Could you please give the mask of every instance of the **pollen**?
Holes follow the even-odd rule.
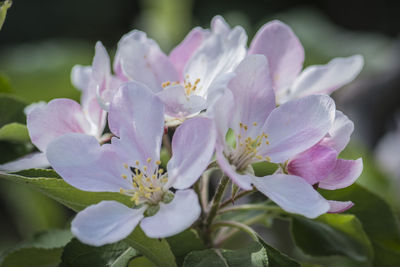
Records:
[[[238,170],[242,170],[246,169],[249,164],[259,161],[264,159],[264,156],[260,154],[259,149],[264,145],[269,145],[268,136],[267,134],[263,132],[256,136],[249,134],[248,130],[252,127],[255,127],[259,124],[256,122],[251,123],[253,124],[247,125],[242,122],[239,122],[239,132],[235,133],[236,137],[236,144],[235,150],[230,153],[229,158],[231,164],[235,165]]]
[[[189,80],[189,75],[186,75],[185,80],[184,78],[183,86],[185,90],[185,93],[187,97],[196,90],[199,83],[200,83],[200,79],[196,79],[194,83],[192,84]]]
[[[120,175],[124,179],[131,179],[131,189],[120,189],[120,193],[126,195],[130,196],[131,201],[137,205],[145,203],[152,205],[158,204],[163,199],[164,191],[163,189],[165,184],[168,180],[167,175],[164,170],[158,167],[161,162],[158,160],[154,162],[158,165],[154,170],[151,166],[153,165],[141,165],[139,161],[135,161],[136,167],[130,167],[126,164],[123,164],[126,169],[130,170],[132,174],[130,175],[124,173]],[[149,164],[154,160],[151,158],[147,158],[146,162]],[[148,170],[152,172],[150,174]]]

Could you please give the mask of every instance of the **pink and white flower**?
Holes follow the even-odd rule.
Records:
[[[230,81],[223,97],[221,97],[209,112],[213,116],[218,133],[216,151],[217,161],[224,173],[230,177],[234,183],[244,190],[252,189],[253,184],[261,192],[287,211],[297,213],[312,218],[319,216],[329,210],[329,203],[305,180],[299,176],[282,173],[278,173],[262,177],[256,177],[251,166],[253,162],[268,161],[282,165],[288,160],[318,143],[332,127],[335,116],[335,108],[334,101],[327,95],[314,95],[290,101],[276,108],[272,79],[270,78],[268,60],[262,55],[249,55],[235,70],[235,77]],[[226,136],[229,131],[233,131],[235,138],[234,144],[228,142]]]
[[[212,122],[209,118],[198,117],[188,120],[176,130],[172,143],[173,155],[167,166],[168,173],[160,168],[160,151],[164,126],[164,105],[145,85],[134,82],[130,82],[121,86],[110,105],[108,121],[111,130],[117,137],[113,137],[110,144],[100,145],[95,137],[79,133],[72,133],[61,136],[49,145],[46,152],[51,165],[63,178],[66,182],[81,190],[96,192],[118,192],[132,197],[132,208],[115,201],[104,201],[80,211],[72,223],[72,231],[82,242],[97,246],[118,241],[128,236],[135,227],[139,224],[148,237],[160,238],[174,235],[189,227],[199,216],[201,210],[196,193],[191,189],[187,189],[197,180],[208,165],[214,151],[216,135]],[[174,193],[169,190],[173,187],[178,190]]]
[[[338,159],[338,155],[346,146],[350,140],[350,136],[354,129],[354,125],[352,121],[340,111],[336,111],[335,121],[333,126],[328,133],[318,144],[296,156],[287,163],[286,172],[292,175],[296,175],[303,178],[311,185],[329,190],[334,190],[347,187],[354,183],[361,174],[363,167],[362,159],[350,160]],[[344,211],[352,207],[353,203],[350,201],[340,202],[342,201],[329,201],[331,206],[329,212],[335,213]]]
[[[146,85],[161,98],[165,105],[166,120],[168,125],[178,125],[187,118],[192,117],[208,107],[213,100],[213,95],[221,86],[221,80],[216,81],[219,76],[231,72],[245,56],[247,37],[243,28],[239,26],[231,29],[220,16],[216,16],[211,23],[211,30],[206,30],[198,27],[193,29],[186,37],[168,56],[163,53],[155,41],[147,37],[144,32],[134,30],[122,37],[118,45],[118,49],[114,63],[115,73],[123,80],[140,82]]]
[[[52,100],[47,104],[43,103],[33,104],[26,109],[27,113],[27,126],[32,143],[38,148],[40,152],[36,152],[23,157],[17,160],[0,166],[0,169],[8,171],[16,171],[31,168],[41,168],[49,166],[45,152],[49,143],[61,135],[68,133],[83,133],[92,136],[100,140],[106,123],[106,111],[102,109],[98,101],[98,95],[105,98],[118,87],[121,82],[110,74],[110,60],[106,50],[99,41],[96,45],[92,66],[74,66],[72,73],[72,82],[76,87],[82,91],[81,101],[81,105],[75,101],[70,99],[56,99]]]
[[[356,55],[344,58],[335,58],[325,65],[316,65],[308,67],[301,71],[303,66],[304,58],[304,49],[299,40],[290,27],[279,21],[275,20],[264,25],[256,34],[249,48],[248,54],[261,54],[267,57],[272,81],[272,85],[275,91],[278,103],[280,104],[292,99],[314,94],[329,94],[339,88],[355,79],[362,69],[364,63],[362,55]]]

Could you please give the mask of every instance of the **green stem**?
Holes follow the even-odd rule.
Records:
[[[280,213],[284,211],[279,207],[277,206],[271,206],[263,204],[243,204],[245,205],[234,206],[222,209],[219,212],[220,214],[228,212],[236,211],[251,210],[261,210],[269,212],[278,212]]]
[[[231,198],[223,202],[220,206],[220,208],[222,208],[230,204],[236,200],[241,198],[252,193],[256,192],[256,190],[246,190],[248,191],[243,191],[238,194],[233,198]]]
[[[223,230],[219,232],[217,236],[214,240],[214,247],[218,247],[237,233],[238,233],[239,229],[235,228],[236,229],[232,229],[229,231],[223,231],[226,229],[221,229]],[[248,226],[256,223],[260,221],[265,218],[265,214],[261,214],[241,222],[241,224]]]
[[[242,223],[234,221],[220,221],[212,225],[211,229],[213,230],[220,227],[233,227],[243,231],[247,233],[253,240],[257,241],[258,239],[257,235],[252,228]]]
[[[211,203],[211,207],[206,218],[203,226],[203,230],[205,242],[207,245],[211,245],[211,231],[210,227],[217,214],[218,213],[221,200],[225,192],[227,186],[229,182],[229,177],[227,177],[224,173],[217,188]]]
[[[223,175],[217,188],[214,196],[212,200],[212,204],[210,210],[206,219],[206,226],[210,226],[213,221],[219,210],[220,202],[224,194],[229,181],[229,177],[225,175]]]

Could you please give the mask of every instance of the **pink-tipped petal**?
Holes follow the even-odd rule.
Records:
[[[279,21],[273,21],[264,25],[257,33],[252,42],[248,54],[262,54],[267,57],[273,82],[274,88],[277,92],[286,90],[292,83],[300,72],[301,71],[304,59],[304,49],[299,40],[290,27]]]
[[[161,101],[142,84],[135,82],[130,82],[124,84],[117,92],[111,104],[108,119],[110,130],[116,135],[126,140],[122,144],[122,150],[129,144],[136,147],[135,151],[139,151],[144,159],[150,158],[154,161],[158,160],[159,156],[164,126],[164,107]],[[125,131],[124,137],[120,132]],[[131,161],[140,160],[132,158]]]
[[[29,113],[27,117],[27,125],[32,143],[36,145],[42,152],[46,151],[47,145],[52,141],[63,134],[76,132],[77,133],[83,133],[96,135],[97,131],[97,127],[92,127],[86,118],[81,106],[75,101],[68,99],[54,99],[45,106],[38,106]]]
[[[259,191],[268,197],[283,209],[288,212],[300,214],[309,218],[315,218],[322,214],[326,213],[330,207],[329,203],[309,184],[303,179],[297,176],[281,174],[276,174],[271,176],[259,177],[254,177],[252,182]]]
[[[221,150],[218,146],[216,152],[216,154],[217,162],[224,174],[231,178],[234,183],[242,189],[245,190],[251,190],[252,188],[252,176],[249,174],[240,174],[236,172],[236,167],[230,164],[223,153],[222,148]]]
[[[71,224],[71,232],[82,242],[94,246],[101,246],[119,241],[127,237],[135,228],[143,217],[143,213],[146,208],[136,209],[128,208],[127,206],[115,201],[103,201],[97,204],[92,205],[77,214]]]
[[[324,146],[320,145],[316,145],[311,148],[297,156],[289,162],[287,167],[289,174],[298,176],[304,178],[308,183],[312,185],[317,183],[324,179],[335,167],[337,159],[337,153],[334,149]]]
[[[229,33],[231,29],[230,27],[223,17],[219,15],[215,16],[214,16],[211,21],[211,29],[214,34],[229,34]]]
[[[82,91],[86,90],[88,88],[92,78],[92,67],[90,66],[75,65],[72,69],[71,72],[71,81],[75,88],[76,88]]]
[[[340,213],[345,211],[349,209],[354,206],[354,203],[350,201],[340,201],[328,200],[329,206],[330,204],[330,208],[328,212],[329,213]]]
[[[99,40],[96,44],[95,49],[95,55],[93,59],[92,66],[92,71],[93,79],[97,82],[103,82],[106,77],[110,76],[110,59],[108,54],[105,48]]]
[[[155,238],[162,238],[175,235],[190,227],[199,217],[201,212],[197,194],[193,190],[190,189],[186,190],[177,190],[173,199],[169,204],[160,203],[160,210],[154,215],[143,219],[140,224],[142,229],[148,237]]]
[[[246,54],[246,48],[247,36],[243,28],[239,27],[236,27],[227,34],[211,34],[196,51],[187,63],[184,72],[186,81],[194,84],[198,78],[200,79],[197,85],[196,94],[204,97],[208,94],[208,89],[214,80],[221,75],[231,72],[239,64]]]
[[[362,158],[360,158],[356,160],[348,160],[338,159],[335,167],[329,175],[329,176],[324,179],[319,183],[319,187],[330,190],[334,190],[347,187],[354,183],[357,178],[361,175],[363,168]]]
[[[171,186],[178,189],[184,189],[188,188],[196,182],[210,162],[214,151],[216,136],[215,127],[214,129],[212,119],[199,117],[185,121],[176,131],[173,137],[172,144],[172,150],[173,154],[167,166],[170,187]]]
[[[321,145],[329,146],[335,149],[339,153],[344,149],[350,140],[350,137],[354,129],[354,125],[352,121],[345,115],[341,111],[336,111],[335,119],[332,128],[328,131],[328,136],[321,141]]]
[[[323,95],[315,95],[293,100],[285,103],[272,111],[263,128],[268,137],[269,145],[263,147],[261,153],[265,156],[270,157],[271,161],[277,163],[282,163],[318,143],[327,133],[332,126],[335,115],[335,103],[329,96]]]
[[[290,94],[291,99],[313,94],[329,94],[346,84],[354,80],[361,71],[364,64],[363,58],[360,54],[345,58],[335,58],[325,65],[317,65],[311,66],[305,69],[294,82]]]
[[[140,82],[146,85],[154,92],[158,92],[162,90],[162,83],[168,81],[172,82],[179,81],[179,77],[177,72],[167,56],[163,53],[155,41],[147,37],[144,32],[134,30],[124,36],[123,36],[118,45],[118,49],[114,63],[114,68],[117,73],[121,71],[128,80]]]
[[[182,85],[178,84],[170,86],[156,94],[161,99],[165,106],[165,113],[172,117],[180,118],[184,118],[191,115],[199,112],[206,108],[206,101],[203,97],[191,94],[190,96],[185,93],[185,89]]]
[[[237,122],[230,127],[237,133],[239,132],[239,122],[244,124],[250,126],[246,134],[253,137],[259,134],[261,128],[272,110],[276,107],[275,102],[275,95],[272,87],[272,83],[270,78],[267,59],[262,55],[250,55],[243,60],[234,71],[236,75],[229,83],[228,87],[233,93],[235,105],[235,117],[234,122]]]
[[[179,75],[179,81],[184,79],[183,75],[183,71],[186,64],[195,51],[201,44],[204,39],[208,33],[207,31],[199,27],[197,27],[190,31],[189,33],[181,43],[172,50],[169,56],[170,61],[174,65],[176,70]]]
[[[49,144],[46,153],[48,160],[53,168],[66,182],[75,187],[84,191],[101,192],[119,192],[120,188],[127,189],[133,188],[132,184],[121,176],[124,174],[129,175],[131,171],[124,169],[123,163],[120,159],[119,156],[113,149],[111,145],[107,144],[101,146],[94,137],[82,134],[74,133],[70,133],[62,136]]]
[[[34,152],[10,162],[4,164],[0,164],[0,170],[2,170],[8,172],[16,172],[22,170],[36,168],[46,168],[50,166],[45,153],[39,152]]]

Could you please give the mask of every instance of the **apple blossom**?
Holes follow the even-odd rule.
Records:
[[[276,20],[263,25],[256,34],[250,45],[248,54],[263,54],[268,60],[273,87],[275,91],[278,103],[283,103],[291,99],[313,94],[329,94],[339,88],[355,79],[360,72],[364,64],[362,55],[356,55],[345,58],[335,58],[325,65],[316,65],[307,67],[301,72],[304,59],[304,49],[299,40],[288,25]]]
[[[212,100],[213,91],[222,87],[215,81],[219,76],[232,71],[245,56],[247,37],[242,27],[238,26],[231,29],[219,15],[211,21],[211,30],[206,30],[198,27],[193,29],[183,41],[175,48],[171,52],[169,56],[165,55],[154,40],[148,38],[144,32],[134,30],[122,37],[119,43],[114,65],[115,72],[121,79],[137,81],[146,85],[164,101],[167,125],[177,125],[187,118],[195,115],[207,108]]]
[[[201,210],[196,193],[189,187],[197,180],[208,165],[214,151],[216,133],[209,118],[201,117],[188,120],[177,129],[172,140],[173,155],[168,164],[166,173],[160,166],[160,149],[164,126],[164,105],[145,85],[134,82],[127,82],[119,89],[110,105],[108,121],[111,131],[118,137],[113,137],[110,144],[100,145],[94,137],[79,133],[72,133],[61,136],[50,144],[47,149],[47,155],[52,167],[59,173],[66,182],[81,190],[96,192],[118,192],[129,196],[132,201],[132,208],[115,201],[104,201],[88,207],[79,213],[72,223],[72,231],[82,242],[97,246],[118,241],[126,237],[139,224],[147,236],[160,238],[177,234],[190,226],[199,216]],[[173,187],[178,190],[174,193],[169,189]]]
[[[51,141],[64,134],[74,132],[87,134],[95,137],[100,141],[106,122],[106,112],[100,106],[98,100],[98,94],[105,98],[111,92],[116,90],[121,82],[110,74],[110,61],[107,53],[100,41],[96,45],[92,66],[74,66],[72,73],[72,82],[76,87],[82,91],[81,101],[81,105],[70,99],[55,99],[46,104],[42,102],[32,104],[25,109],[27,116],[27,126],[32,143],[38,148],[40,152],[34,152],[15,161],[0,165],[0,169],[8,171],[16,171],[31,168],[41,168],[49,166],[45,153],[47,146]]]
[[[286,169],[287,173],[299,176],[303,178],[311,185],[325,189],[332,190],[343,188],[352,185],[360,175],[363,168],[362,159],[352,160],[337,159],[338,155],[345,147],[350,140],[350,136],[354,128],[353,122],[346,117],[342,112],[336,111],[335,121],[333,126],[328,133],[318,144],[296,156],[287,163]],[[342,202],[336,201],[329,201],[331,207],[329,212],[341,212],[348,209],[354,205],[351,201]]]
[[[328,211],[330,204],[321,196],[302,177],[281,173],[260,177],[254,175],[251,164],[256,162],[267,161],[280,164],[285,162],[294,156],[318,143],[327,133],[332,126],[335,115],[335,106],[333,100],[327,95],[314,95],[290,101],[276,108],[274,93],[269,73],[269,67],[266,58],[261,55],[249,55],[235,70],[235,77],[228,83],[228,89],[209,112],[214,119],[218,134],[216,153],[218,163],[222,170],[241,188],[247,190],[251,189],[253,185],[261,192],[269,197],[286,211],[298,213],[313,218]],[[226,135],[232,129],[235,139],[234,144],[227,142]]]

